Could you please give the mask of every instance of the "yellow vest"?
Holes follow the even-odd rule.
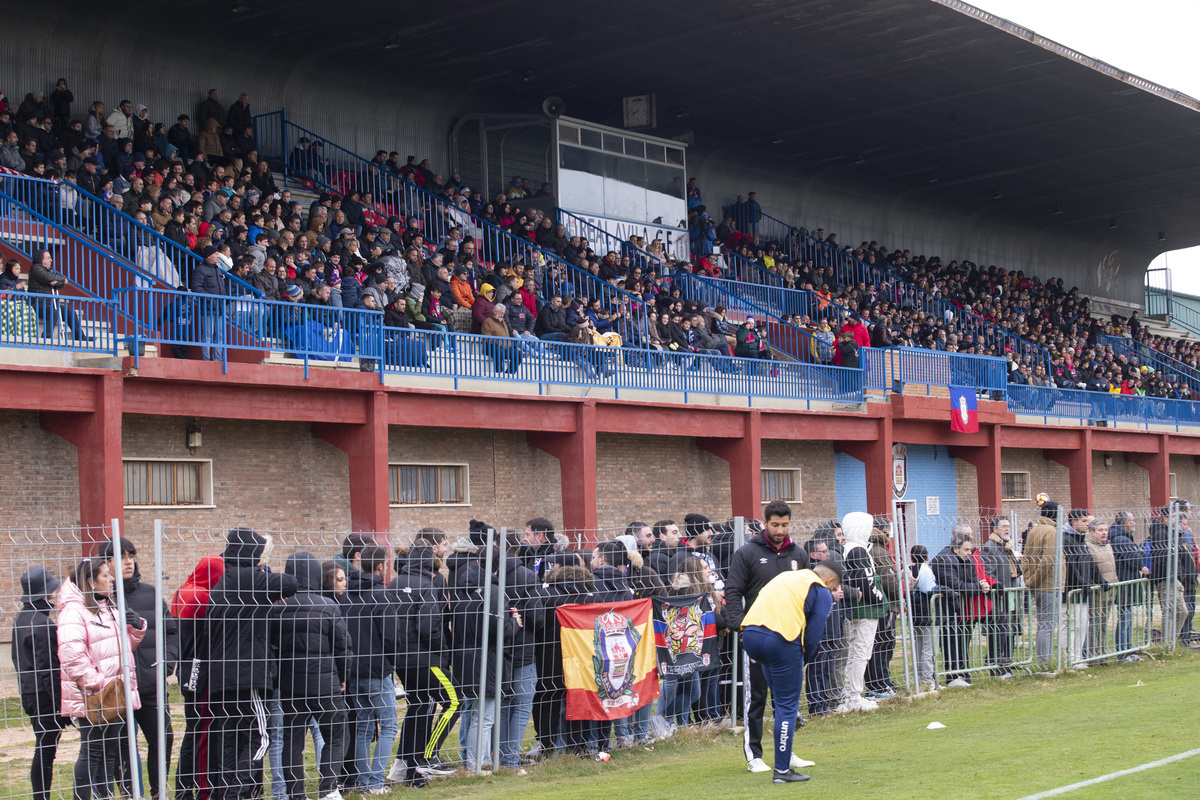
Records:
[[[780,573],[764,586],[743,619],[742,627],[759,626],[774,631],[790,642],[803,637],[806,622],[804,606],[812,586],[824,584],[821,578],[811,569]]]

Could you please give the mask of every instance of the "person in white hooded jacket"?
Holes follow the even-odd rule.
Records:
[[[844,562],[845,574],[843,582],[845,599],[851,611],[846,637],[848,647],[843,702],[836,708],[838,712],[873,710],[878,707],[876,701],[863,697],[865,670],[871,654],[879,619],[888,613],[888,603],[876,580],[874,562],[870,552],[870,537],[873,525],[873,516],[864,512],[850,512],[842,519],[842,527],[845,538]]]

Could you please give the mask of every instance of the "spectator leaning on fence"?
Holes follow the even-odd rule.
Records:
[[[846,542],[844,554],[844,590],[851,613],[847,636],[847,656],[842,703],[834,710],[844,713],[848,711],[873,711],[879,706],[873,699],[863,697],[865,672],[873,647],[879,620],[888,613],[887,599],[878,588],[874,562],[869,549],[873,518],[864,512],[850,512],[843,518],[842,525]]]
[[[31,766],[32,800],[49,800],[53,774],[54,762],[61,733],[68,721],[61,713],[61,672],[59,660],[57,627],[52,615],[57,602],[57,593],[61,583],[45,567],[37,566],[24,573],[20,578],[22,607],[15,619],[12,631],[11,656],[17,675],[22,709],[29,717],[34,733],[34,751]]]
[[[1013,594],[1005,590],[1017,588],[1022,574],[1021,565],[1013,549],[1011,533],[1011,521],[1005,517],[994,517],[986,520],[990,531],[988,539],[981,548],[980,555],[987,575],[997,583],[997,590],[993,595],[994,608],[987,627],[989,661],[994,665],[991,675],[1004,679],[1012,678],[1011,666],[1015,639],[1018,632],[1017,611],[1009,606]]]
[[[1089,606],[1089,594],[1094,591],[1107,590],[1108,583],[1101,574],[1086,544],[1085,537],[1093,518],[1085,509],[1074,508],[1068,513],[1068,522],[1064,524],[1062,551],[1064,580],[1062,614],[1060,622],[1060,645],[1066,652],[1066,662],[1073,670],[1086,667],[1083,657],[1088,628]]]
[[[1047,667],[1050,663],[1056,625],[1054,564],[1057,558],[1057,517],[1059,513],[1059,504],[1051,499],[1041,504],[1039,517],[1026,533],[1023,550],[1025,584],[1032,593],[1036,609],[1036,622],[1035,656],[1040,665]]]

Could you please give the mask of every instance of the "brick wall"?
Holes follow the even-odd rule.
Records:
[[[979,498],[977,470],[974,465],[960,459],[955,459],[955,479],[957,498],[957,508],[954,513],[959,517],[973,517],[979,513]]]
[[[1042,451],[1038,449],[1016,448],[1004,448],[1001,455],[1001,471],[1029,471],[1030,483],[1030,499],[1022,501],[1003,501],[1004,512],[1015,512],[1020,523],[1027,522],[1037,516],[1037,508],[1032,498],[1036,497],[1038,493],[1045,492],[1053,499],[1066,507],[1070,506],[1069,472],[1064,466],[1044,458]]]
[[[0,494],[0,526],[26,525],[33,526],[77,526],[79,522],[79,501],[76,448],[67,441],[41,427],[38,412],[16,411],[0,411],[0,462],[4,470],[4,486]]]
[[[523,528],[528,518],[543,516],[551,520],[558,529],[562,523],[562,499],[559,462],[554,457],[528,445],[524,432],[394,427],[389,430],[389,462],[394,463],[464,463],[468,465],[470,506],[412,507],[393,507],[390,514],[391,530],[402,534],[402,540],[426,526],[438,527],[450,533],[465,533],[472,518],[487,522],[496,527]]]
[[[1093,454],[1093,502],[1097,515],[1111,520],[1111,512],[1125,509],[1136,515],[1138,510],[1149,507],[1149,479],[1148,472],[1136,464],[1126,461],[1121,452],[1108,453],[1096,450]],[[1111,458],[1111,466],[1105,466],[1105,456]]]
[[[692,438],[611,434],[600,434],[597,443],[597,489],[598,521],[601,528],[618,528],[636,519],[649,523],[670,517],[681,523],[686,512],[702,513],[715,520],[725,520],[731,516],[729,469],[726,462],[697,448]]]
[[[821,521],[837,517],[837,493],[833,444],[829,442],[806,442],[775,440],[763,440],[761,448],[761,460],[763,468],[800,469],[801,502],[791,504],[793,512],[793,526],[800,525],[803,529],[811,528]],[[772,499],[764,496],[763,501]]]
[[[1200,467],[1192,456],[1172,456],[1170,460],[1170,471],[1176,475],[1176,496],[1191,501],[1193,505],[1200,504]]]

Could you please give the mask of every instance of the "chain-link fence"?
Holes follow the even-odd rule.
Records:
[[[870,711],[894,696],[1145,656],[1191,642],[1197,569],[1188,506],[1079,512],[1048,503],[1025,512],[955,516],[849,513],[836,520],[794,516],[783,533],[756,520],[674,515],[613,528],[562,533],[542,518],[514,528],[433,529],[376,535],[302,531],[222,530],[155,524],[153,529],[114,530],[15,528],[0,530],[0,582],[13,656],[1,672],[6,770],[0,799],[68,797],[77,784],[92,796],[216,798],[262,794],[281,800],[422,783],[466,771],[522,767],[556,754],[597,755],[671,736],[683,725],[740,728],[748,762],[762,757],[763,718],[771,713],[762,670],[740,648],[739,627],[758,592],[772,575],[821,562],[836,563],[844,575],[815,657],[806,667],[802,709],[811,715]]]

